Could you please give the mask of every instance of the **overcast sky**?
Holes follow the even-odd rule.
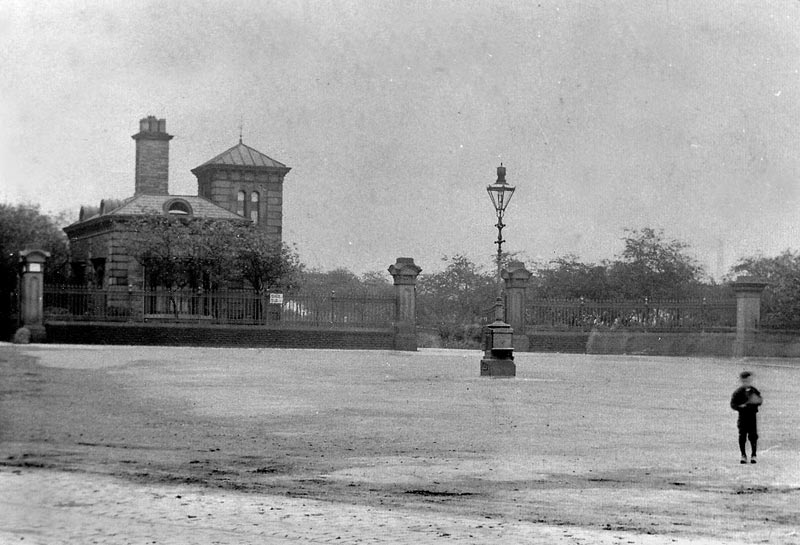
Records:
[[[442,256],[462,253],[490,269],[495,237],[493,210],[485,190],[501,161],[517,191],[507,212],[506,249],[543,262],[569,253],[589,262],[612,258],[620,252],[624,228],[654,227],[689,243],[713,276],[742,256],[800,248],[800,3],[786,0],[754,2],[678,0],[609,2],[535,1],[370,2],[366,1],[52,2],[48,5],[17,0],[0,3],[0,201],[40,203],[45,211],[69,210],[77,220],[79,206],[134,194],[134,134],[141,116],[165,117],[170,134],[170,193],[195,196],[198,187],[190,170],[237,143],[242,121],[244,143],[291,167],[284,186],[284,240],[296,244],[305,264],[325,270],[344,266],[358,273],[384,269],[399,256],[411,256],[426,271],[442,269]]]

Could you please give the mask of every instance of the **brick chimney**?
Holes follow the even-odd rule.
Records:
[[[166,133],[166,124],[165,119],[158,119],[154,116],[149,116],[140,120],[140,132],[132,136],[136,143],[135,190],[135,195],[145,194],[156,195],[168,195],[169,141],[174,137]]]

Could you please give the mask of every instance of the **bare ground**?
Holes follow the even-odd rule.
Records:
[[[311,504],[320,513],[318,523],[287,529],[288,541],[335,540],[330,528],[362,529],[351,534],[389,543],[446,539],[470,542],[586,542],[683,542],[800,543],[800,401],[800,362],[792,360],[736,361],[708,359],[517,354],[518,378],[509,381],[478,378],[479,352],[430,351],[420,353],[134,347],[0,346],[0,356],[0,481],[18,494],[7,503],[28,511],[57,512],[47,500],[55,494],[80,495],[79,483],[105,483],[121,498],[137,497],[137,489],[166,497],[222,498],[250,507],[265,499],[300,518]],[[726,405],[743,365],[753,370],[766,401],[760,419],[762,441],[759,465],[739,465],[734,414]],[[7,536],[35,539],[36,521],[46,529],[47,517],[25,523]],[[371,512],[370,524],[351,526],[335,514],[364,513]],[[63,483],[41,499],[24,491],[54,482]],[[194,542],[245,542],[237,535]],[[152,501],[153,522],[164,506]],[[111,519],[109,531],[121,522]],[[166,534],[154,541],[169,542]]]

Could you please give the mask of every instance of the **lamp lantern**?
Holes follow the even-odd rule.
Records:
[[[502,245],[505,241],[502,235],[502,230],[506,226],[503,222],[503,218],[507,207],[517,187],[509,184],[506,180],[506,168],[502,163],[497,169],[497,179],[495,183],[490,185],[486,188],[495,210],[497,219],[496,226],[498,230],[498,235],[495,244],[497,244],[497,273],[499,282],[502,258]]]

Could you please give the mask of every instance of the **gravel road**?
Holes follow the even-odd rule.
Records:
[[[0,345],[0,543],[286,543],[290,542],[461,543],[798,543],[800,488],[800,362],[793,360],[740,361],[686,358],[517,354],[518,377],[510,380],[479,378],[479,352],[431,350],[417,352],[18,345]],[[743,365],[752,370],[766,401],[761,416],[762,451],[759,465],[738,465],[734,414],[726,405]]]

